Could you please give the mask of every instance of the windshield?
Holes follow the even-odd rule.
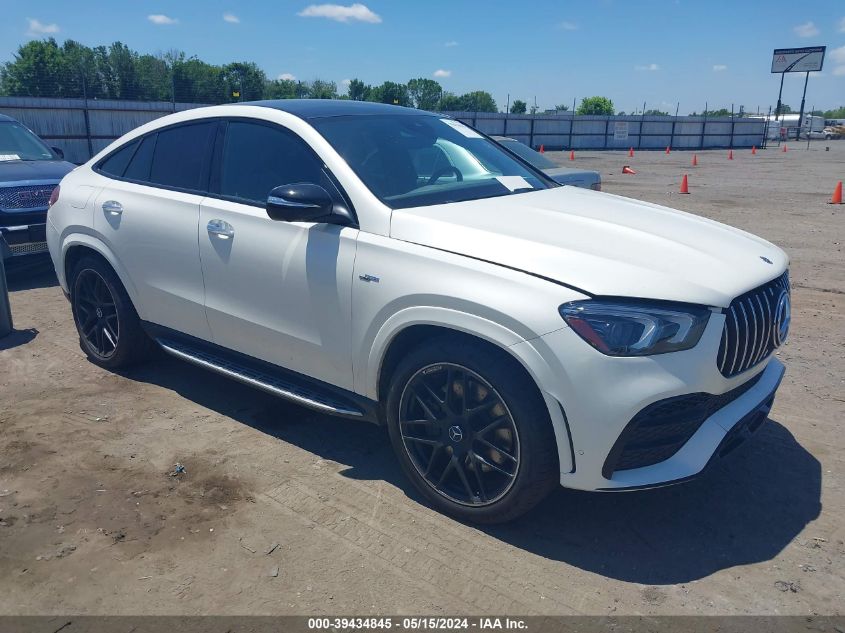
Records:
[[[343,116],[321,119],[312,123],[345,160],[372,192],[391,208],[405,208],[501,196],[548,188],[555,185],[511,156],[497,145],[460,122],[428,115],[383,115],[379,116]]]
[[[534,166],[539,169],[548,169],[557,167],[557,165],[539,153],[535,151],[526,145],[516,140],[498,140],[505,148],[516,154]]]
[[[0,122],[0,162],[16,160],[54,160],[56,155],[36,136],[26,128],[17,122]]]

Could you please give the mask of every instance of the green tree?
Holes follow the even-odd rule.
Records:
[[[367,101],[378,102],[403,106],[410,106],[411,104],[407,85],[386,81],[381,85],[372,88],[368,97]]]
[[[363,101],[369,100],[369,95],[372,89],[369,85],[365,84],[362,80],[356,78],[351,80],[348,86],[347,91],[348,98],[352,100]]]
[[[517,114],[525,114],[527,111],[527,104],[524,100],[515,99],[510,108],[510,113]]]
[[[308,97],[314,99],[334,99],[338,96],[336,83],[332,81],[328,81],[319,79],[315,79],[308,87]]]
[[[299,90],[299,82],[288,79],[269,80],[265,85],[264,94],[264,98],[269,99],[291,99],[298,98]]]
[[[668,116],[669,114],[668,112],[662,111],[658,109],[647,109],[649,110],[645,110],[643,114],[649,116]]]
[[[2,72],[2,84],[3,94],[14,96],[52,97],[75,96],[67,94],[68,80],[62,52],[54,38],[43,40],[33,40],[24,45],[20,46],[13,60],[4,64]]]
[[[436,110],[439,106],[440,97],[442,92],[442,88],[438,81],[426,78],[410,79],[407,85],[410,102],[416,108],[426,110]]]
[[[228,96],[225,100],[242,101],[248,101],[261,99],[264,92],[264,87],[267,80],[266,75],[254,62],[235,62],[223,66],[220,70],[220,77],[225,86],[225,91]],[[239,97],[232,96],[237,92],[241,93]]]
[[[845,105],[838,108],[825,111],[824,114],[825,118],[836,119],[845,118]]]
[[[498,110],[495,101],[490,93],[485,91],[474,91],[460,96],[463,111],[472,112],[497,112]]]
[[[612,101],[608,97],[595,96],[584,98],[580,103],[576,111],[577,115],[613,115],[615,111]]]
[[[564,112],[569,111],[570,107],[568,105],[564,104],[559,104],[555,106],[555,110],[559,112]]]

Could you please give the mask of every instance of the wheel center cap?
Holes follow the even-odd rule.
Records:
[[[452,442],[457,443],[461,442],[463,438],[463,432],[460,426],[454,425],[448,428],[448,435]]]
[[[96,315],[98,318],[102,318],[103,316],[103,311],[101,307],[97,307],[96,310]]]

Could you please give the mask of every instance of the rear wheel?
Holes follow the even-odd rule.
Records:
[[[140,320],[121,282],[110,266],[100,258],[87,256],[79,261],[72,274],[71,293],[71,302],[74,319],[80,339],[80,347],[94,363],[107,368],[123,367],[148,358],[154,346],[141,327]]]
[[[559,478],[555,438],[544,402],[533,382],[515,362],[493,349],[461,339],[446,337],[412,351],[396,368],[387,399],[387,415],[392,444],[406,473],[423,495],[439,509],[464,520],[485,523],[509,521],[530,509],[558,484]]]

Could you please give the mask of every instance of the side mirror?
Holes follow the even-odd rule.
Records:
[[[51,147],[52,151],[61,159],[64,159],[64,153],[62,149],[57,147]]]
[[[327,217],[332,213],[333,205],[333,200],[329,193],[321,186],[308,183],[294,183],[274,188],[269,194],[266,205],[266,210],[269,217],[274,220],[291,222],[302,221],[308,222]]]

